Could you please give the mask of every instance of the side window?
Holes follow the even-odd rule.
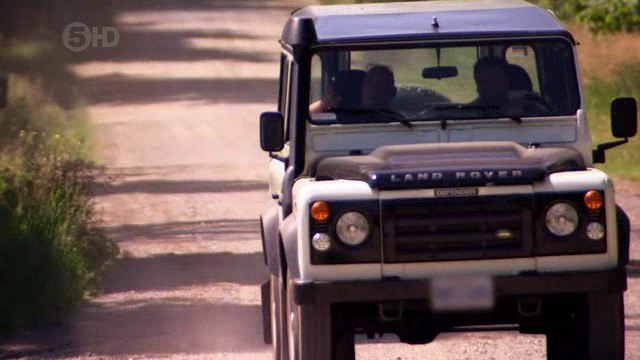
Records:
[[[310,89],[310,103],[313,103],[321,99],[322,95],[322,63],[321,59],[319,55],[315,54],[312,58],[311,72]]]
[[[289,97],[291,78],[291,71],[292,65],[291,60],[284,55],[282,55],[281,59],[280,82],[279,92],[278,111],[283,115],[285,122],[285,139],[288,140],[289,138],[289,120],[290,110]]]
[[[278,111],[282,113],[285,118],[289,117],[288,116],[288,111],[286,111],[288,108],[287,104],[288,100],[287,96],[289,88],[290,76],[291,62],[285,57],[287,56],[282,55],[281,62],[280,76],[279,93]]]
[[[532,89],[535,92],[540,93],[540,87],[538,74],[537,70],[536,55],[532,47],[524,45],[514,45],[507,48],[505,55],[507,62],[517,66],[524,70],[528,76],[531,83]],[[521,73],[520,77],[524,77],[522,72]]]
[[[325,51],[313,55],[311,62],[311,67],[309,96],[310,104],[316,103],[320,101],[328,90],[332,77],[338,73],[345,70],[354,69],[353,65],[350,61],[350,51]]]

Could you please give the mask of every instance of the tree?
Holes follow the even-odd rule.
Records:
[[[591,6],[587,7],[578,14],[578,20],[589,25],[591,30],[597,32],[640,31],[640,0],[598,0],[596,1],[590,1]]]
[[[558,17],[564,20],[574,19],[587,25],[591,31],[598,33],[605,33],[625,31],[640,31],[640,0],[529,0],[543,7],[548,8],[554,11]]]

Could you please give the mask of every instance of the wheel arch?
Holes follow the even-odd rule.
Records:
[[[629,263],[630,239],[630,230],[631,232],[630,220],[628,216],[624,210],[618,205],[616,205],[616,221],[618,240],[618,266],[623,268]]]
[[[270,273],[280,277],[281,273],[281,263],[280,252],[281,250],[279,230],[280,226],[279,213],[278,215],[279,207],[276,202],[270,202],[267,206],[260,217],[261,234],[262,242],[263,259]]]
[[[283,264],[295,280],[300,278],[300,269],[298,255],[298,236],[295,215],[292,213],[283,221],[280,227],[280,237],[284,251],[285,258]]]

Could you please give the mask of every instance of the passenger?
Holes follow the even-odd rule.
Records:
[[[394,75],[392,71],[389,67],[381,65],[373,65],[368,69],[364,78],[364,82],[362,90],[362,107],[372,109],[388,109],[391,103],[394,99],[397,93],[397,89],[395,85]]]
[[[531,80],[528,74],[525,69],[517,65],[513,64],[506,64],[506,72],[509,79],[509,91],[521,91],[532,92],[533,88]]]
[[[541,96],[534,92],[531,80],[525,69],[517,65],[512,64],[508,64],[506,68],[506,73],[508,74],[509,84],[508,96],[510,103],[510,109],[512,112],[530,115],[538,115],[547,113],[549,109],[544,100]]]
[[[491,57],[485,57],[478,60],[474,66],[474,78],[477,88],[478,96],[471,104],[475,105],[497,107],[501,107],[509,102],[508,92],[509,90],[509,80],[506,72],[508,63],[502,59]]]
[[[329,111],[336,108],[341,109],[350,109],[359,108],[362,101],[362,89],[365,76],[365,72],[361,70],[345,70],[336,74],[331,80],[324,97],[310,105],[309,113],[316,113]]]

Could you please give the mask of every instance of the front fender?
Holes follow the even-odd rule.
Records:
[[[617,224],[618,244],[619,249],[618,252],[618,267],[625,267],[629,262],[630,238],[630,221],[628,216],[625,212],[620,206],[616,206],[616,220]]]
[[[261,232],[262,240],[263,256],[270,273],[280,277],[281,260],[279,254],[279,215],[278,213],[279,207],[276,202],[270,202],[266,207],[260,217]]]
[[[280,234],[285,252],[287,268],[294,279],[300,278],[300,271],[298,255],[298,244],[297,237],[298,239],[296,220],[294,214],[290,214],[283,222],[280,227]]]

